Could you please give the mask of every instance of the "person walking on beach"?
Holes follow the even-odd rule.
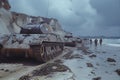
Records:
[[[95,46],[97,46],[98,40],[96,39],[94,40]]]
[[[102,39],[101,37],[99,41],[100,45],[102,45]]]
[[[92,43],[92,39],[90,39],[90,46]]]

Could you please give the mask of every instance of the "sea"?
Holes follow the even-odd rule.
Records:
[[[115,47],[120,47],[120,39],[103,39],[103,44]]]

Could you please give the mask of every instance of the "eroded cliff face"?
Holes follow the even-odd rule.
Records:
[[[9,0],[0,0],[0,8],[2,8],[2,7],[7,10],[10,10],[11,7],[8,1]]]
[[[10,6],[7,0],[0,0],[0,33],[6,34],[10,33],[11,29],[10,30],[11,25],[12,15],[10,11],[9,12]]]

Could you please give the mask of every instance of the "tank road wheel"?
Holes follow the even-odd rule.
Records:
[[[32,50],[34,50],[33,53],[34,51],[34,56],[36,59],[37,60],[41,62],[43,62],[42,55],[43,57],[44,51],[44,47],[42,46],[40,47],[36,47]]]
[[[56,47],[58,46],[54,46],[51,48],[52,52],[51,54],[54,58],[55,56],[56,58],[57,54],[58,51]]]
[[[44,55],[44,62],[46,62],[52,59],[52,55],[51,57],[52,54],[51,51],[52,53],[51,48],[50,46],[46,46],[45,48]]]
[[[46,52],[49,60],[53,59],[52,58],[51,54],[52,56],[52,51],[50,46],[49,46],[47,47],[46,48]]]
[[[53,55],[55,51],[54,48],[55,47],[49,47],[49,52],[48,50],[50,59],[53,59],[54,57],[54,55]]]
[[[45,51],[48,62],[51,58],[50,57],[50,48],[48,47],[45,48],[46,51]]]
[[[44,59],[43,58],[45,53],[44,50],[45,49],[44,46],[41,46],[40,51],[41,58],[43,63],[44,61]]]
[[[60,46],[58,44],[56,47],[57,52],[56,50],[56,52],[57,54],[55,55],[59,55],[62,50]]]
[[[49,60],[46,47],[44,47],[44,53],[42,57],[43,61],[46,62]]]
[[[64,46],[64,44],[61,44],[60,47],[63,52]]]
[[[51,46],[51,50],[50,55],[52,59],[57,56],[58,49],[57,51],[56,46]]]
[[[48,56],[46,52],[46,48],[47,47],[43,46],[41,48],[40,54],[41,52],[41,56],[42,62],[47,62],[48,60]]]
[[[53,58],[56,57],[56,51],[57,53],[56,46],[52,46],[51,49],[51,55]]]
[[[42,58],[44,58],[44,62],[46,62],[54,58],[54,56],[55,58],[54,53],[56,53],[55,47],[53,46],[46,46],[45,49],[44,53],[44,57]]]
[[[34,52],[33,50],[35,58],[40,61],[45,62],[46,62],[52,59],[60,54],[63,50],[64,45],[60,43],[44,43],[40,46],[34,47],[33,45],[33,48]]]

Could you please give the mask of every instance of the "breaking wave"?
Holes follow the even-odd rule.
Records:
[[[120,47],[120,39],[104,39],[103,44],[116,47]]]

